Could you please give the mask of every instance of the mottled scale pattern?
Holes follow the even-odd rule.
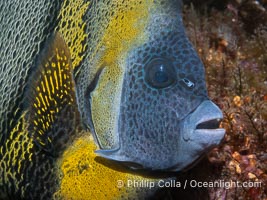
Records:
[[[180,136],[173,133],[180,132],[180,125],[178,120],[181,120],[204,100],[207,99],[206,93],[204,89],[204,84],[198,82],[198,80],[203,80],[203,76],[192,76],[192,74],[179,73],[179,69],[190,66],[190,63],[198,63],[198,57],[191,57],[188,62],[179,63],[175,63],[177,67],[177,72],[180,80],[175,87],[172,87],[168,89],[160,90],[155,89],[148,86],[144,79],[144,65],[131,63],[129,64],[134,67],[126,72],[125,77],[124,94],[122,98],[120,128],[122,134],[127,134],[126,139],[121,142],[135,145],[133,147],[128,149],[135,149],[141,142],[148,141],[150,142],[144,145],[149,149],[149,152],[138,152],[137,149],[134,153],[136,160],[140,160],[140,154],[147,154],[155,159],[160,158],[167,166],[169,161],[173,160],[171,152],[179,151],[179,146],[170,144],[173,142],[175,144],[181,139]],[[187,88],[186,84],[181,80],[185,77],[194,82],[196,87],[191,90]],[[145,64],[147,62],[143,62],[147,57],[143,55],[148,53],[140,51],[137,55],[141,55],[136,58],[134,58]],[[187,60],[187,55],[182,52],[171,54],[175,56],[183,57]],[[161,144],[166,149],[158,148],[152,149],[153,144]],[[147,122],[142,124],[143,126],[137,126],[138,123],[137,118]],[[166,48],[166,51],[175,52],[175,50]],[[169,135],[164,134],[167,126]],[[183,41],[177,39],[177,42],[183,44]],[[199,74],[197,66],[194,70],[198,74]],[[165,51],[160,51],[163,56]],[[190,96],[190,102],[186,99]],[[132,152],[128,152],[125,154],[133,154]],[[173,149],[174,145],[178,149]],[[174,58],[168,57],[169,60]],[[173,121],[175,118],[177,122]]]
[[[7,132],[10,132],[15,125],[16,121],[21,113],[21,102],[23,93],[25,88],[25,84],[28,78],[30,71],[34,66],[36,60],[36,56],[43,46],[45,40],[53,30],[56,24],[56,17],[60,7],[60,1],[55,1],[49,3],[43,0],[27,0],[23,1],[17,0],[11,0],[9,1],[0,1],[0,11],[1,15],[0,20],[1,29],[0,36],[0,95],[0,139],[1,143],[6,137]]]
[[[118,111],[112,107],[106,107],[103,105],[111,105],[115,102],[120,103],[121,90],[123,74],[125,69],[124,62],[125,53],[143,38],[140,36],[148,16],[148,9],[151,5],[152,1],[139,1],[131,0],[127,1],[121,0],[116,1],[103,0],[99,1],[91,1],[89,11],[85,16],[84,19],[87,25],[85,31],[88,35],[87,41],[88,47],[86,55],[84,60],[79,68],[79,72],[76,78],[78,87],[77,92],[79,107],[81,114],[85,124],[93,125],[92,124],[89,120],[93,111],[93,119],[99,123],[94,124],[95,127],[90,127],[92,131],[97,129],[100,145],[107,147],[117,146],[117,144],[114,125],[117,119]],[[102,73],[103,77],[101,83],[97,85],[98,90],[93,101],[98,103],[91,106],[89,102],[90,96],[88,92],[88,87],[94,78],[96,73],[102,68],[105,68]],[[107,95],[107,91],[112,91]]]
[[[67,146],[70,140],[71,133],[75,132],[75,126],[73,126],[72,122],[78,121],[78,113],[75,113],[76,99],[74,92],[74,83],[72,71],[72,66],[70,60],[71,56],[67,46],[59,34],[57,34],[47,41],[48,45],[44,49],[40,56],[39,61],[40,67],[38,67],[29,80],[30,86],[31,87],[26,95],[26,102],[30,102],[29,108],[29,123],[30,125],[29,130],[38,144],[44,149],[54,155],[60,155],[62,146]]]
[[[53,188],[58,184],[56,177],[55,179],[57,173],[55,168],[51,168],[52,165],[53,167],[54,159],[49,156],[43,151],[35,145],[27,130],[28,123],[25,120],[25,112],[10,134],[4,145],[0,147],[0,152],[3,156],[0,161],[0,181],[0,200],[15,199],[47,199],[53,195]]]
[[[58,188],[60,181],[61,173],[58,169],[57,164],[59,158],[65,149],[72,142],[72,137],[78,130],[78,113],[75,94],[74,93],[74,84],[72,74],[72,68],[70,60],[70,55],[67,47],[59,34],[54,34],[48,40],[44,48],[38,57],[38,64],[32,74],[26,87],[27,91],[24,95],[24,110],[18,121],[17,125],[13,129],[8,135],[6,140],[0,147],[1,156],[0,165],[0,199],[51,199]]]
[[[85,15],[88,11],[90,3],[89,1],[79,0],[65,0],[62,5],[60,12],[58,16],[58,20],[59,22],[56,28],[56,30],[60,32],[68,46],[69,47],[73,69],[77,69],[81,62],[84,58],[86,54],[87,46],[92,46],[86,43],[86,39],[88,38],[88,34],[86,34],[85,30],[87,26],[84,20]]]

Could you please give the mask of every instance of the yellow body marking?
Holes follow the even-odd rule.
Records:
[[[62,160],[58,162],[59,167],[62,171],[63,175],[59,191],[55,193],[55,196],[64,199],[86,200],[89,199],[103,199],[116,200],[123,196],[128,197],[135,196],[136,193],[139,192],[137,188],[118,187],[118,181],[121,181],[126,184],[128,180],[144,181],[158,181],[155,179],[151,179],[131,174],[124,172],[116,171],[107,166],[115,166],[107,161],[103,160],[104,164],[96,162],[96,156],[94,152],[96,149],[92,136],[90,134],[86,133],[88,136],[84,136],[81,138],[75,141],[75,143],[65,151],[62,157]]]
[[[28,126],[25,120],[25,113],[23,113],[17,124],[10,133],[9,137],[4,145],[8,146],[9,150],[10,151],[6,151],[3,155],[3,157],[0,161],[1,170],[5,171],[4,176],[2,181],[6,182],[6,184],[12,184],[7,180],[10,180],[10,176],[12,178],[15,184],[15,187],[18,188],[20,183],[24,180],[24,176],[19,176],[19,180],[17,176],[21,174],[22,167],[22,163],[26,160],[31,162],[32,153],[31,151],[33,147],[33,141],[32,139],[27,132],[27,126]],[[5,148],[4,147],[0,147],[1,152],[3,153],[3,152],[2,148]],[[10,162],[5,162],[6,158]],[[17,169],[16,171],[10,170],[12,169]]]
[[[85,54],[81,54],[85,51],[86,46],[83,44],[86,38],[87,37],[85,32],[84,31],[85,27],[85,23],[82,19],[87,10],[89,6],[89,2],[84,2],[83,0],[69,1],[65,0],[62,7],[60,11],[59,18],[61,18],[58,26],[57,29],[60,32],[69,48],[71,56],[73,70],[74,69],[79,65],[82,60]]]
[[[111,105],[115,105],[118,107],[115,102],[119,104],[121,97],[121,90],[125,65],[125,58],[128,52],[134,47],[139,44],[145,39],[144,30],[146,23],[148,23],[149,11],[151,5],[148,1],[140,4],[133,0],[128,3],[130,7],[125,7],[125,3],[121,3],[123,7],[117,9],[113,17],[110,21],[101,41],[98,46],[104,49],[97,64],[98,68],[104,67],[105,68],[100,77],[100,80],[96,88],[92,93],[92,117],[97,134],[100,144],[104,148],[111,148],[116,145],[116,141],[113,141],[114,144],[110,144],[111,139],[117,138],[113,134],[117,132],[115,123],[117,119],[119,111]],[[110,135],[110,138],[106,138],[105,135]]]
[[[51,100],[51,94],[48,81],[47,76],[45,76],[45,83],[47,90],[49,99]]]

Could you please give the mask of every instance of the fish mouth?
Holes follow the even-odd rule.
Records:
[[[200,104],[198,108],[185,119],[182,132],[183,136],[180,152],[187,152],[180,155],[178,162],[169,169],[169,171],[186,171],[191,168],[195,166],[206,154],[208,152],[215,147],[221,142],[224,137],[225,133],[225,129],[219,127],[223,119],[223,115],[221,111],[212,101],[206,100]]]
[[[219,142],[217,141],[222,139],[225,133],[225,129],[219,127],[223,118],[223,115],[221,111],[214,103],[209,100],[206,100],[199,105],[195,111],[188,116],[185,120],[183,132],[184,132],[183,138],[185,141],[192,140],[199,141],[211,145],[213,140],[214,143],[218,143]]]
[[[222,120],[221,118],[215,118],[217,119],[212,119],[202,122],[198,124],[197,123],[196,130],[199,129],[208,129],[206,130],[210,129],[214,130],[215,129],[219,129],[220,125],[220,124]]]

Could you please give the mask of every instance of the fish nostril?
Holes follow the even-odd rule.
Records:
[[[201,123],[196,126],[196,129],[218,129],[222,120],[220,119],[215,119],[207,121]]]

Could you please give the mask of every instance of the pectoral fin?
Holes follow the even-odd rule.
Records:
[[[36,144],[46,151],[55,156],[59,154],[68,145],[70,138],[74,135],[78,120],[78,116],[77,105],[75,95],[75,90],[72,72],[72,68],[70,58],[70,54],[67,46],[59,33],[56,33],[51,36],[39,58],[39,63],[36,70],[32,74],[32,76],[29,80],[29,90],[27,95],[28,111],[29,130]]]

